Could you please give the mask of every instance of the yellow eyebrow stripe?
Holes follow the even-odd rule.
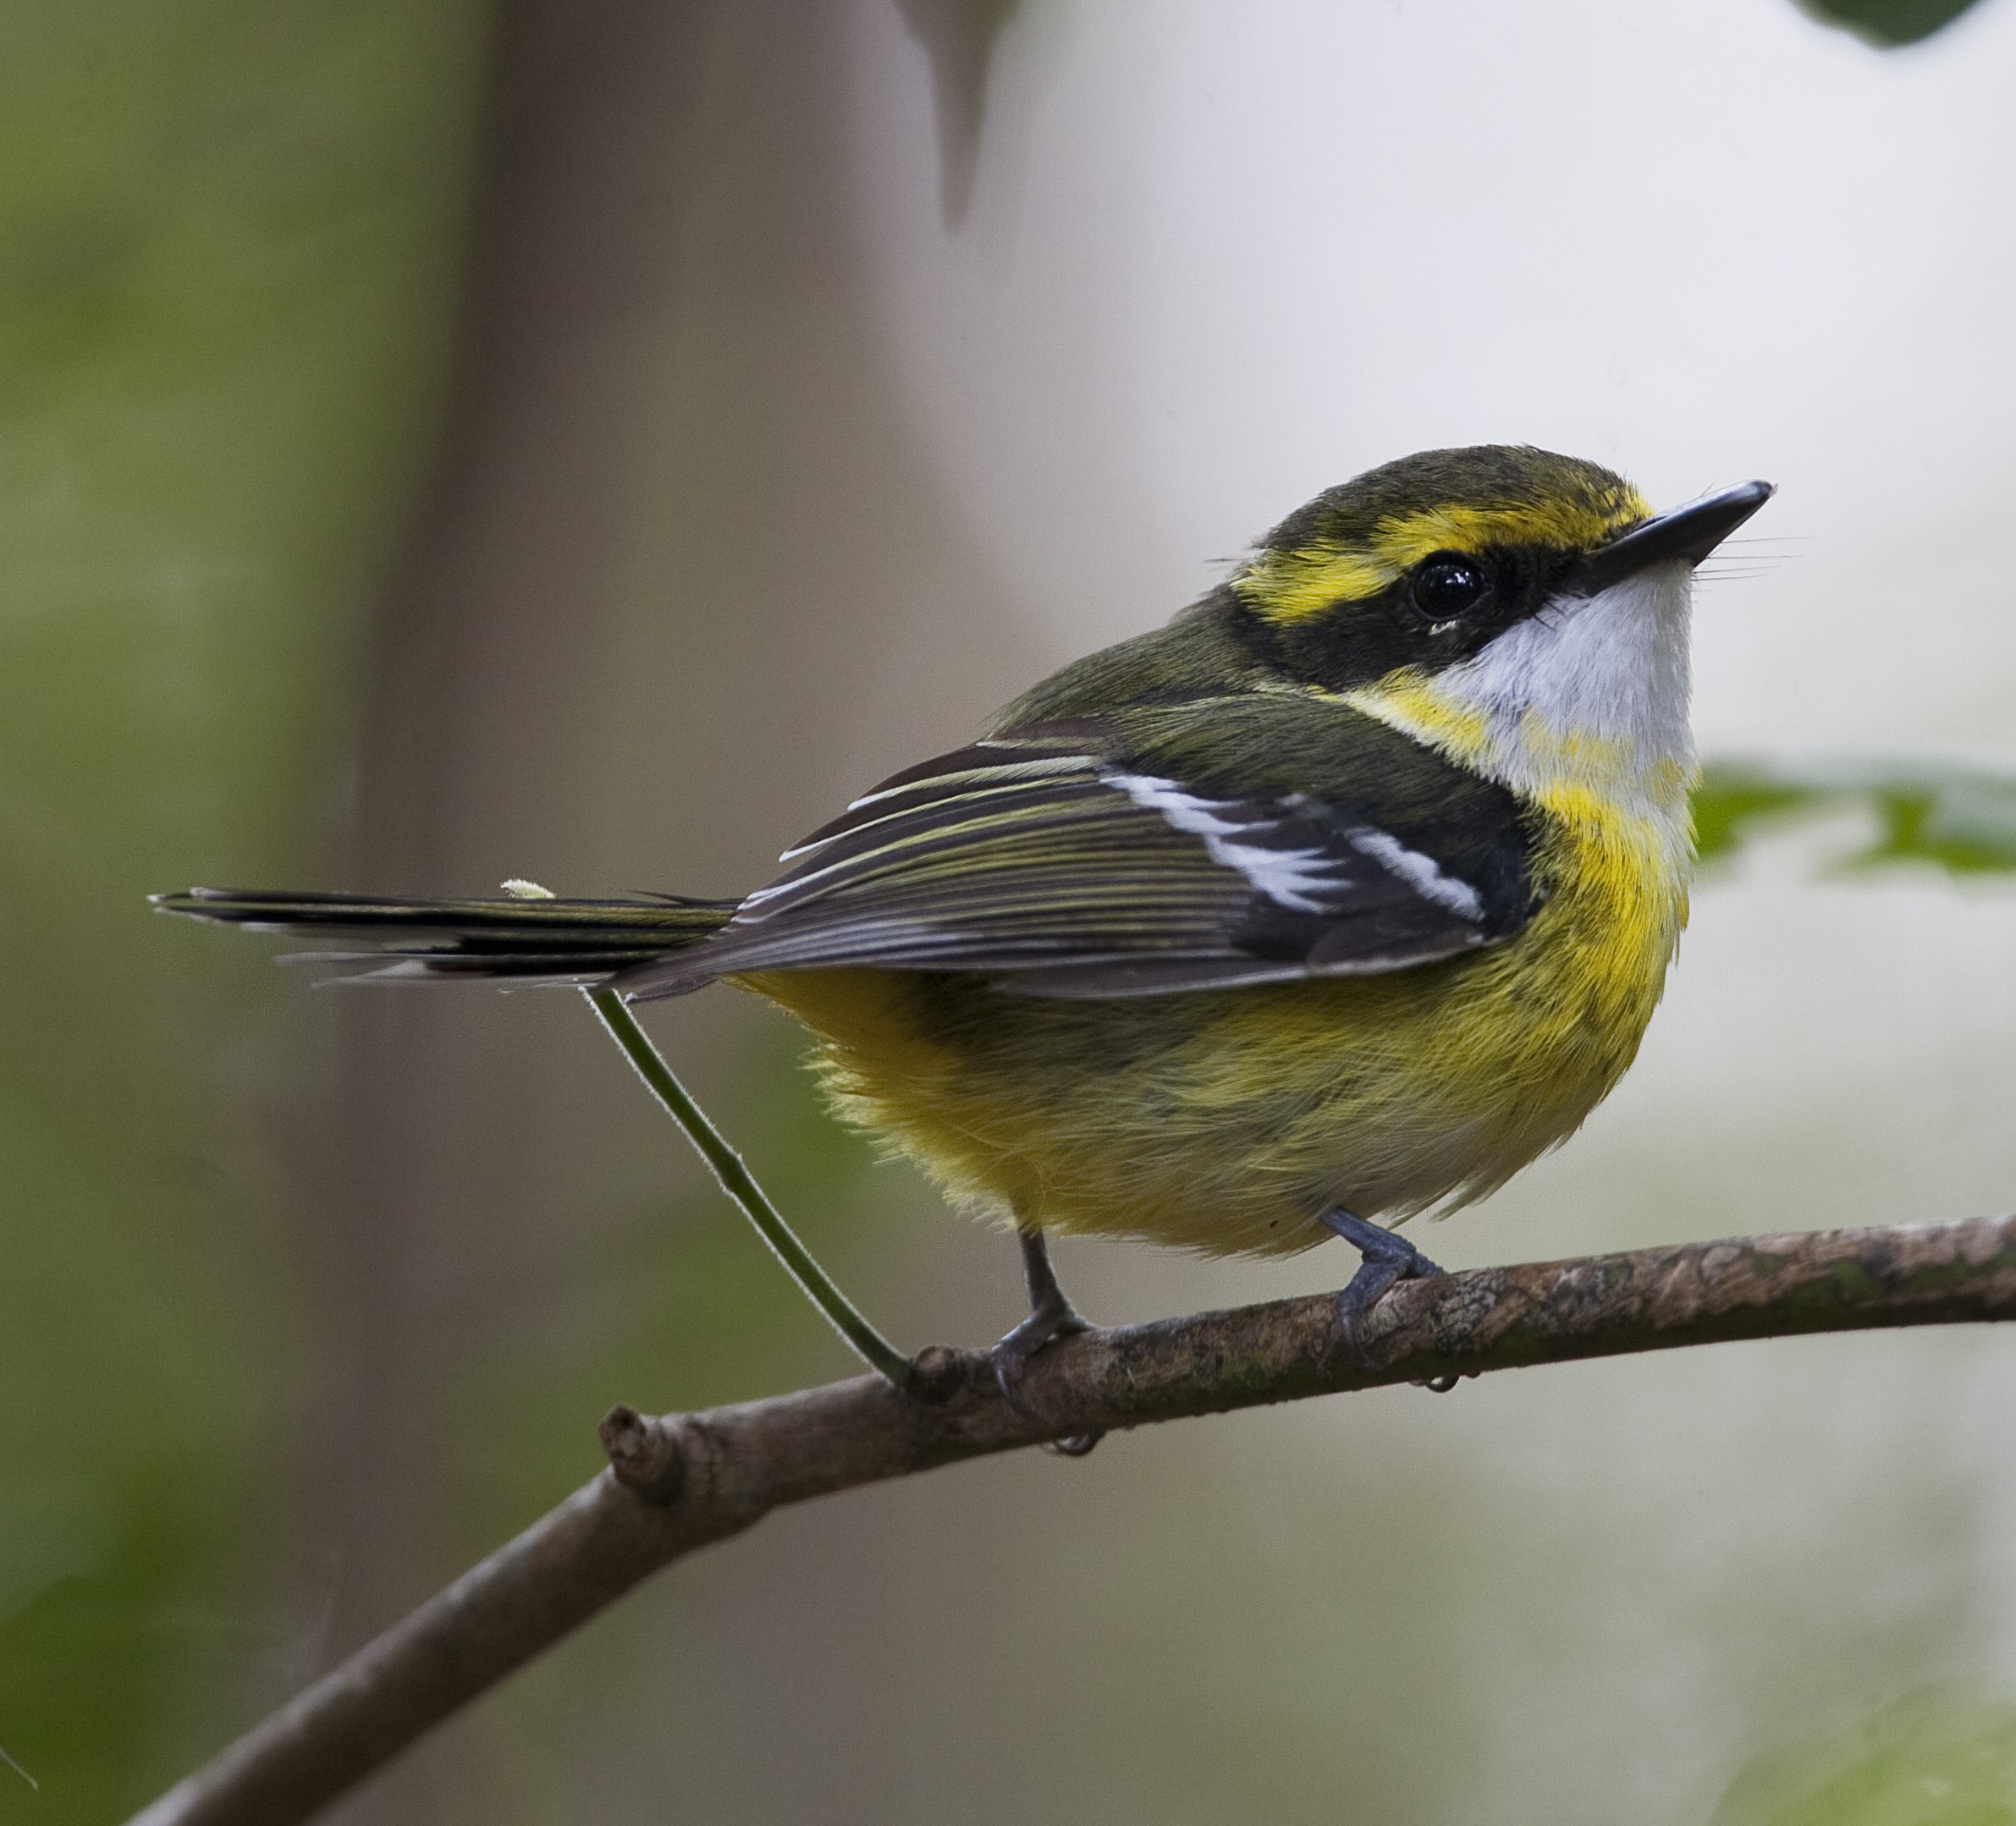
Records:
[[[1440,550],[1475,552],[1492,544],[1541,545],[1567,552],[1588,547],[1650,514],[1649,505],[1634,492],[1608,514],[1578,500],[1481,506],[1451,504],[1381,520],[1362,546],[1347,549],[1319,546],[1289,553],[1267,552],[1237,582],[1241,591],[1267,619],[1282,625],[1321,614],[1340,601],[1361,601],[1377,595],[1427,555]]]

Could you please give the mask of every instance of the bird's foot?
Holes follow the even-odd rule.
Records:
[[[1020,1233],[1032,1304],[1030,1313],[998,1341],[989,1354],[1000,1394],[1011,1409],[1025,1419],[1038,1422],[1041,1419],[1021,1397],[1021,1384],[1029,1362],[1042,1349],[1056,1339],[1092,1329],[1090,1323],[1077,1313],[1058,1284],[1040,1233]],[[1068,1457],[1082,1457],[1091,1451],[1103,1435],[1094,1433],[1067,1437],[1048,1444],[1047,1449]]]
[[[1375,1305],[1396,1283],[1404,1279],[1433,1278],[1446,1272],[1396,1233],[1339,1207],[1326,1213],[1319,1220],[1324,1226],[1356,1247],[1363,1257],[1359,1268],[1336,1299],[1340,1334],[1347,1353],[1363,1368],[1375,1367],[1363,1340],[1363,1323]]]
[[[1061,1299],[1055,1306],[1038,1307],[1005,1334],[989,1353],[1000,1392],[1009,1406],[1024,1419],[1038,1422],[1041,1417],[1022,1399],[1021,1384],[1029,1362],[1039,1350],[1055,1339],[1091,1329],[1089,1323]],[[1101,1435],[1072,1436],[1051,1443],[1051,1449],[1066,1456],[1082,1456],[1091,1450]]]

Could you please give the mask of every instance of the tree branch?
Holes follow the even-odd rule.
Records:
[[[610,1468],[135,1818],[132,1826],[290,1826],[386,1764],[427,1730],[672,1560],[748,1527],[773,1509],[834,1492],[1059,1438],[1388,1384],[1727,1340],[2016,1317],[2016,1216],[1950,1224],[1769,1235],[1458,1273],[1396,1286],[1368,1320],[1364,1364],[1343,1351],[1332,1295],[1315,1295],[1069,1338],[1035,1358],[1022,1389],[1035,1422],[1003,1402],[984,1357],[934,1346],[920,1354],[910,1393],[873,1375],[753,1402],[650,1420],[619,1406],[602,1427]]]

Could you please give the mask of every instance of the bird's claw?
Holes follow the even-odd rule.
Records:
[[[1039,1306],[996,1343],[989,1354],[999,1391],[1006,1405],[1022,1419],[1040,1424],[1042,1418],[1022,1400],[1019,1388],[1029,1362],[1044,1346],[1057,1339],[1093,1328],[1062,1297]],[[1065,1457],[1082,1457],[1092,1451],[1104,1434],[1093,1433],[1071,1436],[1046,1443],[1046,1449]]]
[[[1377,1368],[1363,1336],[1365,1320],[1381,1298],[1400,1280],[1438,1277],[1446,1272],[1407,1240],[1386,1229],[1340,1208],[1326,1213],[1320,1220],[1325,1227],[1358,1248],[1363,1258],[1356,1273],[1337,1296],[1337,1317],[1341,1339],[1347,1352],[1362,1369]]]

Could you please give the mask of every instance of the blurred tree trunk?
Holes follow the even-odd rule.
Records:
[[[486,163],[476,200],[453,391],[434,476],[378,607],[366,687],[350,881],[416,891],[465,891],[567,855],[569,815],[551,759],[565,743],[602,623],[649,336],[660,297],[671,147],[690,103],[709,8],[678,0],[510,0],[496,11]],[[344,997],[341,1086],[327,1137],[315,1269],[328,1325],[319,1417],[338,1449],[315,1455],[306,1494],[312,1552],[330,1617],[325,1656],[360,1641],[430,1586],[439,1543],[443,1455],[464,1301],[507,1268],[512,1188],[541,1145],[540,1070],[490,1042],[477,998],[373,993]],[[355,1818],[423,1820],[441,1811],[423,1761],[357,1804]]]
[[[927,742],[950,743],[1035,666],[904,409],[861,256],[848,163],[847,58],[887,0],[809,8],[790,0],[523,0],[498,14],[487,162],[476,206],[455,385],[437,470],[380,606],[370,666],[348,884],[471,893],[516,873],[583,890],[732,887],[828,811],[835,770],[887,771]],[[592,1255],[598,1143],[647,1130],[653,1185],[681,1164],[650,1108],[601,1095],[628,1080],[587,1020],[539,1020],[537,1053],[526,1051],[524,1013],[493,996],[391,993],[340,997],[344,1066],[320,1174],[314,1268],[328,1327],[318,1418],[338,1444],[310,1471],[307,1572],[328,1613],[322,1665],[408,1608],[454,1565],[452,1440],[469,1360],[550,1300],[555,1263]],[[970,184],[985,46],[1005,11],[989,2],[976,39],[948,19],[907,19],[939,84],[941,155],[955,193]],[[476,1812],[472,1735],[453,1730],[345,1815],[388,1823]],[[679,1037],[689,1047],[746,1012],[682,1006]],[[1015,1279],[1004,1257],[997,1303],[1011,1311]]]

